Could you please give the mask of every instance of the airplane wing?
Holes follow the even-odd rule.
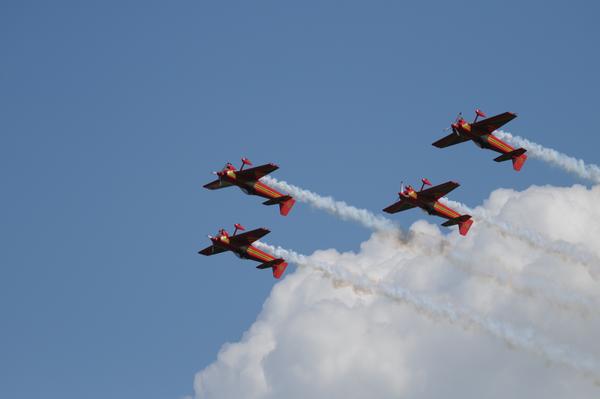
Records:
[[[468,136],[464,135],[459,135],[453,132],[447,136],[431,144],[434,146],[439,148],[443,148],[471,140]]]
[[[403,200],[401,200],[383,209],[384,212],[391,213],[395,213],[403,211],[414,208],[416,206],[412,204]]]
[[[517,115],[510,112],[506,112],[471,124],[472,130],[474,133],[482,135],[491,133],[504,125],[510,121],[517,117]]]
[[[255,241],[268,234],[270,230],[263,228],[260,228],[247,232],[235,235],[230,237],[230,244],[236,246],[244,246],[252,244]]]
[[[217,247],[217,246],[212,245],[200,251],[197,253],[209,256],[217,254],[224,252],[228,251],[227,250],[221,247]]]
[[[237,177],[242,179],[253,180],[257,180],[266,175],[278,169],[277,165],[271,163],[235,172]]]
[[[233,185],[233,184],[227,181],[218,179],[216,180],[204,185],[203,187],[211,190],[223,188],[228,187]]]
[[[438,185],[418,192],[418,197],[425,197],[429,198],[433,200],[437,200],[450,192],[459,186],[459,184],[455,182],[449,181]]]

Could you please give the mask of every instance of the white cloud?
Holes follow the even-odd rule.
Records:
[[[445,237],[436,225],[420,221],[412,225],[410,233],[402,238],[390,231],[376,233],[355,253],[339,253],[334,250],[319,251],[302,261],[309,264],[335,266],[328,275],[309,267],[299,268],[275,285],[257,320],[239,342],[224,345],[214,363],[196,375],[195,394],[200,398],[295,398],[322,397],[335,398],[466,398],[545,397],[550,398],[597,397],[600,389],[589,377],[598,375],[600,319],[598,285],[581,265],[511,235],[503,234],[489,224],[476,222],[466,238],[453,232]],[[533,187],[523,192],[502,189],[494,192],[480,210],[515,227],[538,232],[549,240],[560,240],[599,256],[600,187],[573,186],[569,188]],[[400,301],[392,294],[396,288],[404,288],[415,299]],[[428,300],[445,311],[439,313],[427,310]],[[516,331],[516,345],[507,345],[511,336]],[[371,293],[362,288],[377,287]]]

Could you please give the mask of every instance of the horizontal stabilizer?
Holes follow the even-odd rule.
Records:
[[[466,221],[470,219],[472,217],[469,215],[461,215],[461,216],[451,219],[441,225],[447,227],[459,224]]]
[[[494,161],[499,162],[507,161],[516,158],[521,155],[525,153],[527,150],[523,148],[519,148],[507,153],[501,155],[494,159]]]
[[[295,203],[295,201],[292,196],[286,195],[282,195],[282,196],[275,198],[270,199],[262,203],[265,205],[274,205],[278,204],[280,209],[280,214],[284,216],[288,214]]]
[[[263,263],[255,267],[258,269],[267,269],[271,268],[275,266],[275,262],[277,262],[277,259],[273,260],[272,261]]]
[[[279,204],[288,200],[292,198],[292,197],[288,195],[284,195],[276,198],[273,198],[263,202],[264,205],[274,205]]]
[[[473,223],[473,221],[470,215],[464,215],[451,219],[441,225],[446,227],[459,224],[459,233],[465,237]]]
[[[258,269],[265,269],[272,268],[273,270],[273,277],[277,279],[278,279],[282,276],[286,269],[288,264],[283,260],[283,259],[280,258],[267,262],[261,264],[256,267]]]

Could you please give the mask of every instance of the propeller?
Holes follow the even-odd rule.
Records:
[[[401,196],[401,195],[404,191],[404,186],[403,181],[401,181],[401,185],[399,195],[400,198]]]
[[[454,123],[450,126],[442,130],[445,132],[452,130],[453,133],[459,136],[460,136],[460,132],[456,129],[456,125],[462,118],[462,112],[460,112],[455,119]]]

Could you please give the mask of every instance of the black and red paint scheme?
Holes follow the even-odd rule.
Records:
[[[295,203],[295,200],[290,196],[281,193],[260,181],[262,177],[278,169],[277,165],[271,163],[244,170],[244,166],[253,164],[246,158],[242,158],[242,165],[238,171],[231,163],[227,163],[221,171],[212,173],[217,175],[218,179],[203,186],[211,190],[219,189],[231,186],[237,186],[245,193],[249,195],[256,195],[268,199],[262,204],[267,205],[279,205],[281,215],[286,216],[290,211]]]
[[[449,135],[433,143],[432,145],[439,148],[443,148],[471,140],[479,147],[493,150],[502,154],[493,160],[497,162],[512,160],[514,170],[519,171],[527,159],[526,149],[522,148],[515,149],[492,134],[496,130],[517,117],[515,113],[507,112],[483,120],[477,121],[479,117],[487,117],[481,110],[477,109],[475,120],[471,123],[466,122],[460,113],[455,122],[451,125],[452,133]]]
[[[382,211],[392,214],[417,207],[421,208],[428,214],[442,217],[449,220],[441,225],[446,226],[458,225],[460,234],[464,236],[467,234],[473,222],[470,215],[462,215],[439,201],[439,199],[458,187],[458,183],[450,181],[436,186],[432,186],[431,182],[427,179],[423,177],[421,189],[418,191],[414,190],[409,184],[406,188],[402,187],[399,193],[399,200]],[[431,187],[427,189],[422,189],[427,185]]]
[[[241,259],[248,259],[262,263],[255,268],[259,269],[272,269],[273,277],[279,279],[284,273],[288,265],[284,259],[275,257],[257,248],[252,245],[255,241],[268,234],[270,230],[263,228],[259,228],[245,233],[237,234],[238,230],[245,230],[243,226],[235,223],[235,230],[232,236],[224,229],[220,229],[217,236],[208,236],[212,243],[212,245],[198,252],[200,254],[209,256],[228,251],[232,252]]]

